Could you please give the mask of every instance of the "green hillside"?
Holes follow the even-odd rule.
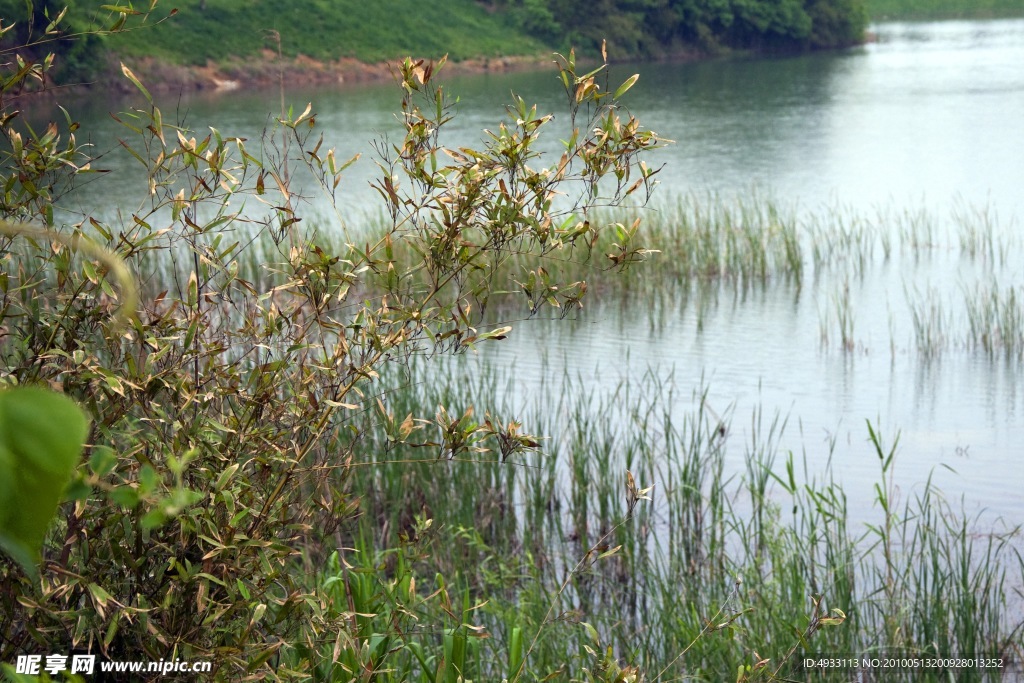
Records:
[[[408,55],[437,57],[447,53],[456,60],[472,57],[535,54],[544,49],[540,42],[530,39],[508,23],[504,13],[492,13],[473,0],[446,0],[442,3],[425,3],[418,0],[386,0],[368,3],[363,0],[311,0],[301,3],[285,3],[267,0],[250,0],[243,3],[232,0],[180,0],[174,4],[162,3],[156,15],[165,16],[173,6],[179,11],[156,28],[115,36],[108,45],[121,54],[158,56],[176,63],[197,64],[252,55],[271,45],[268,32],[278,31],[285,55],[301,54],[326,61],[349,56],[367,62],[376,62]]]
[[[618,58],[664,57],[674,54],[713,53],[733,49],[771,52],[843,47],[863,40],[864,13],[862,0],[745,0],[724,5],[683,0],[611,0],[597,4],[588,0],[451,0],[431,4],[416,0],[381,0],[372,4],[356,0],[310,0],[299,5],[257,0],[242,4],[232,0],[182,0],[178,14],[153,31],[132,33],[110,41],[110,46],[122,53],[161,56],[178,63],[196,64],[255,54],[267,45],[268,30],[280,32],[283,51],[329,61],[345,55],[370,63],[411,54],[432,57],[448,53],[453,59],[532,54],[573,46],[595,56],[603,40]],[[99,7],[104,0],[79,0],[81,6]]]
[[[280,49],[288,58],[303,55],[326,63],[345,57],[370,64],[411,55],[434,58],[447,54],[454,60],[512,56],[538,56],[575,47],[582,54],[597,58],[605,41],[612,59],[688,57],[732,53],[790,53],[844,47],[863,42],[867,15],[863,0],[618,0],[450,0],[438,3],[419,0],[311,0],[301,3],[225,0],[159,0],[158,8],[144,18],[138,9],[150,6],[151,0],[131,4],[123,0],[0,0],[0,18],[16,27],[0,39],[0,49],[33,43],[65,5],[70,11],[42,46],[23,48],[30,58],[39,58],[49,49],[58,55],[58,67],[52,75],[60,82],[92,79],[94,73],[117,71],[117,58],[146,56],[168,65],[196,66],[252,63],[258,71],[262,51]],[[133,28],[142,20],[149,27],[85,40],[65,39],[83,32],[103,32],[118,25],[122,18]],[[28,21],[25,7],[33,8]]]

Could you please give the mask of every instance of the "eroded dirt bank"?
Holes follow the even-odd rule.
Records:
[[[127,58],[123,60],[149,89],[168,91],[233,90],[266,88],[283,84],[287,87],[302,86],[335,86],[388,80],[393,77],[390,63],[367,64],[352,58],[344,58],[330,62],[323,62],[303,56],[280,58],[269,50],[255,58],[234,60],[202,66],[189,66],[175,65],[149,58]],[[474,59],[447,63],[444,70],[450,74],[501,72],[539,68],[552,61],[552,57],[540,55]],[[107,86],[125,90],[133,89],[131,83],[122,78],[107,80]]]

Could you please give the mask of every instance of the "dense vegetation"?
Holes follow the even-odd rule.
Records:
[[[106,50],[101,36],[96,34],[91,23],[80,13],[75,11],[74,2],[58,2],[54,0],[40,0],[29,3],[19,0],[0,0],[0,18],[5,29],[0,36],[0,47],[5,53],[15,48],[26,57],[37,61],[52,53],[59,56],[59,62],[52,75],[58,75],[61,80],[71,82],[91,77],[101,69],[106,61]],[[59,17],[61,22],[51,28],[51,22]]]
[[[9,665],[20,654],[93,652],[108,660],[212,660],[218,680],[419,681],[500,680],[623,683],[647,680],[805,680],[802,655],[816,652],[934,655],[975,652],[1011,660],[1021,649],[1021,624],[1006,608],[1007,584],[1018,585],[1015,531],[977,527],[928,486],[903,501],[892,477],[897,445],[866,426],[866,455],[879,463],[874,524],[859,534],[848,528],[845,493],[826,473],[817,478],[777,446],[781,420],[755,413],[750,443],[736,443],[728,422],[695,394],[693,412],[681,422],[671,407],[681,399],[671,378],[650,376],[625,380],[616,396],[597,401],[585,381],[568,378],[549,389],[559,402],[512,416],[494,371],[442,364],[450,355],[522,332],[484,318],[482,310],[561,316],[578,310],[586,294],[628,286],[626,305],[677,306],[691,281],[710,288],[804,277],[797,222],[770,205],[680,204],[649,237],[634,216],[597,209],[633,197],[645,202],[655,174],[640,155],[661,142],[616,104],[634,82],[609,83],[600,72],[580,73],[571,55],[560,62],[568,109],[558,125],[519,99],[474,149],[443,149],[437,136],[454,113],[430,63],[404,60],[395,94],[405,136],[380,148],[383,223],[374,231],[348,233],[344,216],[311,227],[293,178],[304,168],[308,191],[335,197],[345,165],[319,138],[315,111],[297,109],[253,141],[173,122],[129,68],[122,73],[146,104],[114,115],[149,192],[110,216],[61,220],[61,199],[73,185],[97,178],[90,191],[124,178],[98,175],[73,116],[53,107],[53,124],[34,131],[14,107],[22,80],[42,80],[46,62],[4,72],[0,157],[0,331],[0,473],[35,474],[22,460],[46,449],[36,432],[88,432],[69,487],[48,490],[51,500],[13,510],[9,478],[0,478],[0,537],[44,507],[60,507],[55,522],[41,528],[36,556],[0,557],[0,668],[18,682]],[[26,384],[73,397],[90,426],[46,408],[42,427],[9,409]],[[814,257],[815,270],[855,256],[832,229],[818,238],[830,248]],[[565,137],[564,157],[540,158],[533,145],[542,131]],[[639,268],[653,247],[664,252],[654,278],[639,279]],[[143,291],[134,301],[118,269],[126,263]],[[976,669],[949,671],[958,680],[995,679]],[[740,448],[741,475],[725,469]],[[850,680],[845,670],[823,674],[824,680]],[[914,669],[902,669],[892,679],[914,680]]]
[[[0,45],[25,45],[32,30],[38,33],[67,6],[71,11],[62,25],[63,34],[93,31],[79,40],[56,40],[45,47],[59,55],[53,75],[66,82],[86,80],[117,65],[114,55],[156,58],[172,64],[203,65],[252,58],[267,50],[293,57],[300,55],[327,62],[347,57],[371,64],[411,53],[435,59],[447,53],[453,60],[544,54],[571,46],[596,57],[604,40],[613,59],[715,54],[730,50],[785,52],[841,47],[863,42],[867,20],[945,17],[980,17],[1024,14],[1024,0],[675,0],[486,0],[452,0],[443,4],[401,0],[367,4],[356,0],[322,0],[287,6],[265,0],[241,4],[227,0],[181,0],[173,17],[167,9],[146,16],[151,29],[98,36],[118,21],[119,14],[102,9],[103,0],[36,0],[29,15],[22,0],[0,0],[0,15],[6,24],[17,23]]]
[[[311,2],[283,4],[266,0],[238,3],[231,0],[185,0],[175,5],[179,12],[175,17],[158,28],[140,33],[119,35],[112,43],[116,48],[137,55],[154,55],[177,62],[196,64],[258,54],[261,49],[277,45],[268,41],[268,32],[275,31],[280,35],[282,52],[290,57],[299,54],[326,61],[348,56],[371,63],[413,54],[436,59],[447,53],[451,59],[526,54],[535,54],[543,45],[515,28],[505,15],[491,13],[474,0],[453,0],[443,3],[426,3],[407,0],[367,3],[356,0],[315,0]]]
[[[391,0],[369,4],[356,0],[325,0],[285,5],[267,0],[239,3],[228,0],[181,0],[176,15],[145,32],[122,32],[106,38],[105,47],[121,55],[156,57],[175,64],[198,65],[257,56],[267,48],[293,57],[300,54],[326,62],[348,56],[370,64],[412,53],[433,59],[447,54],[453,59],[548,54],[553,49],[566,51],[570,45],[596,59],[604,40],[613,59],[710,54],[726,50],[789,51],[846,46],[862,41],[866,20],[862,0],[605,0],[597,2],[574,0],[494,0],[485,4],[474,0],[454,0],[444,3],[423,3],[416,0]],[[68,62],[63,78],[82,77],[82,60],[91,56],[94,70],[111,61],[103,58],[96,36],[88,43],[58,44],[58,75]],[[77,28],[108,29],[119,15],[103,9],[103,0],[75,0]],[[8,37],[8,44],[25,43],[25,5],[19,0],[0,0],[0,16],[19,21],[18,33]],[[55,0],[39,0],[34,10],[36,30],[45,25],[44,12],[54,17],[66,3]],[[157,23],[161,13],[153,13],[147,22]]]
[[[497,5],[506,9],[526,28],[556,44],[568,42],[593,48],[606,39],[616,55],[655,56],[696,51],[706,53],[728,48],[785,51],[846,46],[862,41],[866,18],[861,0],[628,0],[593,2],[574,0],[498,0]]]
[[[357,239],[335,247],[305,225],[289,169],[301,165],[325,195],[333,198],[347,164],[321,143],[311,109],[280,119],[264,140],[251,143],[210,130],[204,137],[167,120],[151,94],[128,67],[122,70],[147,105],[114,117],[125,126],[123,143],[150,184],[128,221],[63,223],[55,209],[71,186],[97,173],[72,117],[54,106],[54,124],[34,130],[14,106],[26,81],[45,82],[50,61],[10,60],[2,84],[4,193],[0,199],[0,383],[13,392],[28,386],[55,388],[76,402],[89,419],[70,422],[57,413],[28,415],[23,393],[0,402],[0,473],[16,472],[38,490],[47,482],[45,429],[85,436],[85,450],[69,486],[52,476],[47,500],[18,509],[6,477],[0,495],[0,654],[6,674],[15,655],[91,651],[113,659],[214,659],[219,679],[265,678],[306,680],[323,663],[331,680],[377,679],[377,668],[397,653],[418,655],[417,675],[454,682],[466,659],[445,649],[478,631],[468,603],[453,627],[437,614],[416,630],[397,630],[399,618],[435,603],[454,616],[446,581],[414,584],[404,565],[378,568],[372,551],[335,565],[333,584],[320,574],[336,554],[361,545],[357,533],[364,495],[353,474],[397,448],[417,446],[430,460],[519,462],[541,445],[513,419],[434,407],[421,414],[398,414],[381,376],[415,357],[429,357],[505,338],[509,326],[485,326],[480,313],[492,295],[517,288],[499,269],[514,254],[531,252],[554,265],[520,274],[530,309],[573,310],[586,294],[586,284],[560,278],[557,263],[582,254],[608,229],[619,237],[609,256],[623,267],[644,255],[631,241],[637,230],[590,221],[591,208],[647,194],[654,174],[637,156],[661,141],[613,104],[636,80],[613,89],[597,72],[579,74],[572,54],[561,61],[567,108],[564,155],[542,163],[533,144],[553,120],[519,99],[478,149],[442,150],[437,135],[453,115],[451,101],[434,80],[440,65],[407,59],[401,65],[397,99],[406,135],[393,147],[381,146],[379,190],[390,227],[368,243]],[[430,528],[432,520],[421,511],[407,525],[378,537],[401,553]],[[382,591],[399,590],[394,622],[378,634],[369,619]],[[509,679],[525,679],[537,665],[521,644]],[[141,301],[130,296],[113,263],[126,264],[143,288]],[[393,253],[400,242],[420,255],[410,268],[397,267]],[[59,518],[46,535],[48,510],[60,502]],[[42,25],[42,37],[55,36],[59,26]],[[631,510],[646,493],[633,486]],[[554,202],[569,188],[575,202]],[[344,231],[341,216],[330,232]]]
[[[575,0],[498,0],[485,4],[468,0],[436,6],[404,0],[392,0],[367,7],[352,0],[325,0],[288,11],[312,18],[309,25],[286,15],[276,3],[258,2],[241,7],[223,0],[208,0],[200,11],[194,2],[181,3],[182,15],[174,36],[185,41],[183,50],[168,36],[155,38],[174,53],[188,59],[217,58],[253,52],[261,28],[281,31],[287,49],[324,59],[348,54],[366,60],[381,60],[409,52],[437,57],[448,51],[455,59],[473,55],[515,54],[539,47],[533,37],[549,48],[563,48],[570,44],[589,49],[594,56],[605,38],[618,58],[656,55],[680,49],[702,49],[722,47],[797,49],[851,44],[862,39],[864,16],[860,0],[733,0],[724,3],[695,0],[625,0],[594,2]],[[222,26],[231,26],[234,34],[225,44],[194,45],[188,34],[211,30],[208,25],[214,14]],[[222,32],[214,26],[214,35],[219,39]]]

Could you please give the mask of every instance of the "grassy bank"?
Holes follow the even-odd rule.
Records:
[[[978,18],[1024,16],[1024,0],[864,0],[871,21],[914,19],[955,18]]]
[[[119,61],[127,61],[153,85],[169,82],[173,87],[200,88],[230,80],[232,86],[263,85],[269,80],[264,72],[281,73],[280,53],[292,67],[285,76],[288,82],[326,83],[353,72],[353,64],[377,65],[409,55],[434,59],[446,54],[455,62],[533,57],[573,49],[596,61],[606,51],[612,60],[682,58],[738,53],[793,53],[846,47],[863,42],[866,19],[861,0],[839,0],[830,4],[787,1],[749,0],[738,7],[677,9],[655,3],[642,7],[623,1],[603,3],[599,7],[577,0],[533,0],[526,2],[460,0],[439,4],[392,0],[366,5],[350,0],[319,0],[285,7],[265,0],[240,5],[224,0],[185,0],[174,5],[162,3],[147,15],[125,4],[123,12],[101,0],[82,0],[59,28],[66,36],[99,31],[88,47],[69,52],[70,41],[57,41],[58,66],[51,75],[61,83],[117,79]],[[16,34],[6,36],[6,46],[35,41],[25,30],[31,26],[36,33],[49,21],[38,2],[35,21],[28,21],[23,6],[14,0],[0,0],[0,13],[20,26]],[[129,16],[132,30],[118,31]],[[310,70],[330,71],[328,75],[308,75]],[[50,14],[58,12],[57,6],[44,5]],[[379,79],[381,70],[369,71]]]
[[[435,58],[447,53],[453,59],[527,55],[573,46],[596,58],[605,39],[613,59],[690,55],[731,49],[786,52],[847,46],[863,40],[863,15],[859,1],[843,0],[823,9],[816,3],[751,1],[741,8],[671,10],[666,7],[639,7],[627,2],[604,3],[599,7],[578,1],[490,2],[455,0],[441,4],[391,0],[366,5],[352,0],[317,0],[285,7],[267,0],[256,0],[243,6],[226,0],[187,0],[174,4],[178,14],[155,30],[118,36],[110,45],[117,52],[134,56],[154,56],[175,63],[199,65],[255,55],[267,46],[267,32],[277,31],[284,54],[331,61],[348,56],[370,64],[409,55]],[[108,6],[100,0],[86,0],[80,9]],[[157,17],[170,11],[170,3],[154,13]],[[97,25],[104,28],[109,25],[109,17]]]
[[[286,5],[262,0],[241,4],[227,0],[185,0],[173,4],[179,13],[155,28],[113,36],[108,44],[117,52],[131,56],[153,56],[175,63],[198,65],[260,55],[263,49],[277,50],[277,41],[271,38],[272,31],[280,35],[280,50],[288,57],[299,55],[326,61],[348,56],[369,64],[409,55],[436,58],[448,53],[455,60],[478,57],[532,54],[542,51],[542,45],[508,23],[504,14],[489,12],[472,0],[454,0],[441,4],[401,0],[367,4],[351,0],[324,0]],[[173,5],[161,5],[153,17],[166,15]]]

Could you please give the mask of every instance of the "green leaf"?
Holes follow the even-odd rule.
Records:
[[[140,494],[144,495],[154,491],[159,481],[158,475],[152,466],[146,464],[141,467],[139,474],[139,490]]]
[[[581,624],[584,628],[589,638],[594,644],[595,646],[600,647],[600,639],[596,630],[592,625],[586,622],[581,622]]]
[[[149,92],[129,68],[123,63],[121,63],[121,68],[123,75],[131,81],[142,93],[151,105],[153,102],[153,98]],[[123,24],[123,20],[126,16],[124,13],[119,21]]]
[[[185,339],[182,345],[185,348],[190,348],[194,341],[196,341],[196,336],[199,331],[200,318],[198,314],[188,326],[188,330],[185,331]]]
[[[214,491],[221,491],[233,476],[240,466],[240,463],[235,463],[221,472],[214,486]]]
[[[89,464],[90,468],[96,476],[101,477],[105,476],[110,473],[116,464],[117,460],[116,454],[110,447],[104,446],[93,446]]]
[[[618,100],[636,83],[639,78],[639,74],[634,74],[623,83],[615,92],[612,99]]]
[[[139,492],[129,486],[121,486],[110,491],[109,498],[118,505],[129,508],[135,507],[139,502]]]
[[[523,636],[521,627],[515,626],[512,630],[509,646],[509,658],[508,679],[511,681],[521,668],[523,657]]]
[[[106,606],[107,603],[112,600],[112,596],[102,587],[95,583],[90,583],[87,587],[94,600],[102,606]]]
[[[80,477],[73,480],[68,486],[65,491],[64,502],[86,500],[92,492],[92,488]]]
[[[506,338],[508,333],[512,330],[512,326],[504,326],[482,334],[478,335],[478,340],[502,340]]]
[[[31,575],[35,575],[46,533],[78,462],[88,431],[88,421],[79,407],[67,397],[42,388],[22,387],[0,393],[0,549],[10,555]]]
[[[169,520],[163,509],[159,508],[154,508],[144,515],[140,522],[143,529],[148,530],[152,530],[161,526]]]

